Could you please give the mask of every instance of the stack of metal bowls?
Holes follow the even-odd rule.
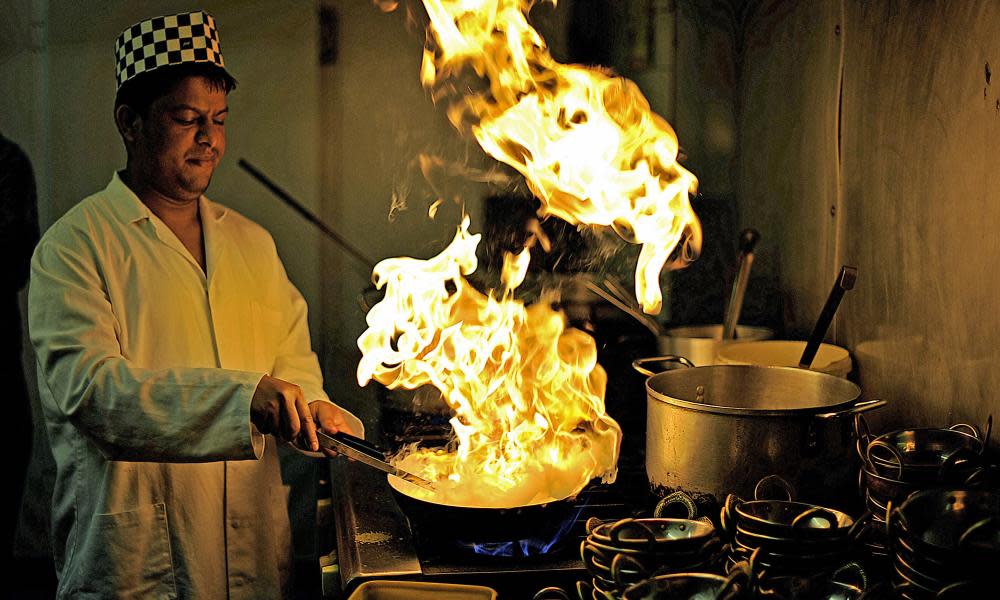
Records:
[[[622,600],[699,600],[703,599],[724,600],[736,600],[753,598],[752,590],[749,584],[749,575],[738,568],[727,576],[701,573],[683,573],[657,576],[627,588],[621,596]]]
[[[755,592],[757,598],[771,600],[860,600],[864,598],[873,598],[877,590],[869,590],[867,577],[862,567],[856,563],[849,563],[829,576],[823,577],[779,576],[757,581]]]
[[[788,500],[759,499],[745,502],[731,493],[727,498],[720,515],[721,526],[731,545],[727,566],[731,568],[737,563],[754,558],[755,575],[772,577],[791,576],[825,577],[849,562],[854,543],[861,530],[858,523],[849,515],[835,509],[792,501],[791,489],[786,484]],[[760,498],[758,483],[756,498]]]
[[[904,429],[876,436],[872,435],[862,415],[856,415],[854,424],[857,450],[862,463],[859,475],[859,489],[877,526],[865,544],[870,556],[887,561],[889,556],[884,533],[887,511],[890,504],[898,505],[914,492],[945,486],[973,486],[983,480],[987,467],[984,454],[992,427],[992,415],[987,421],[986,435],[982,435],[974,425],[959,424],[947,429],[932,428]]]
[[[642,519],[625,519],[613,522],[602,522],[592,518],[587,524],[588,535],[581,545],[581,557],[592,579],[594,600],[619,599],[625,589],[656,575],[708,569],[718,560],[722,545],[711,522],[707,519],[695,519],[696,508],[693,502],[685,496],[684,505],[688,508],[687,518],[663,518],[667,506],[677,501],[678,496],[672,495],[660,503],[654,512],[654,518]]]
[[[922,600],[926,598],[979,598],[996,597],[998,592],[995,583],[1000,562],[1000,492],[943,489],[922,491],[912,495],[897,508],[889,508],[887,528],[892,556],[892,580],[898,597],[910,600]]]

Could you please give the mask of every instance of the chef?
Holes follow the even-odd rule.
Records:
[[[226,148],[227,97],[237,84],[224,67],[215,19],[201,11],[147,19],[124,30],[115,43],[117,86],[114,120],[128,154],[125,168],[113,174],[106,188],[75,205],[45,233],[32,259],[29,299],[29,334],[37,356],[40,396],[57,468],[53,505],[54,552],[60,598],[278,598],[289,594],[291,556],[290,529],[276,448],[279,440],[317,451],[316,429],[364,434],[357,418],[333,404],[323,391],[321,371],[309,340],[306,303],[288,278],[269,233],[244,216],[203,196]]]

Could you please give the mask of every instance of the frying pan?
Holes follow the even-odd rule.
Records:
[[[416,535],[452,545],[467,547],[474,545],[514,544],[515,553],[526,546],[557,544],[574,523],[579,512],[579,504],[572,497],[514,507],[496,508],[473,507],[439,503],[416,497],[421,489],[393,475],[387,475],[388,482],[397,503]],[[533,553],[525,549],[524,554]]]

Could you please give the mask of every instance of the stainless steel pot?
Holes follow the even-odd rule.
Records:
[[[851,458],[854,450],[849,416],[886,405],[882,400],[860,401],[861,391],[854,383],[834,376],[798,368],[722,365],[675,369],[655,374],[643,366],[650,363],[683,362],[679,357],[658,357],[633,361],[634,369],[650,376],[646,382],[647,403],[646,471],[653,487],[682,491],[719,503],[730,493],[751,497],[758,480],[775,473],[796,487],[802,500],[833,507],[851,486],[854,476]]]
[[[722,340],[723,328],[722,324],[676,327],[668,329],[657,340],[658,350],[661,354],[683,356],[690,360],[697,366],[706,366],[715,364],[719,346],[724,343]],[[774,331],[766,327],[736,326],[736,339],[731,341],[765,340],[774,338]]]

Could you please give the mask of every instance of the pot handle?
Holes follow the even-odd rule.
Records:
[[[964,433],[981,441],[982,439],[982,434],[978,428],[974,425],[966,423],[958,423],[949,427],[948,430]]]
[[[968,430],[967,434],[973,436],[982,443],[980,453],[984,453],[989,444],[989,440],[991,436],[993,423],[993,417],[991,413],[987,419],[985,434],[981,434],[979,429],[973,425],[961,423],[953,425],[948,429],[965,433],[963,430]]]
[[[906,503],[905,501],[898,506],[894,506],[892,500],[887,501],[886,518],[885,527],[886,525],[886,538],[891,546],[897,530],[901,536],[911,529],[906,518],[901,509],[902,505]]]
[[[634,519],[623,519],[612,525],[608,531],[608,535],[613,544],[619,545],[623,543],[622,536],[624,532],[635,533],[642,539],[640,541],[650,548],[654,548],[657,541],[656,534],[651,528],[641,521]],[[628,541],[634,541],[630,537]]]
[[[751,576],[751,568],[748,566],[744,568],[733,569],[728,575],[724,583],[717,593],[716,598],[728,598],[735,597],[738,592],[744,585],[749,588]]]
[[[882,400],[869,400],[860,402],[844,410],[834,412],[817,414],[815,417],[821,419],[829,419],[866,412],[886,405],[888,401]]]
[[[652,515],[656,518],[664,518],[665,513],[667,508],[672,505],[682,505],[686,510],[686,516],[682,518],[690,520],[696,518],[698,510],[697,506],[692,498],[687,494],[681,491],[677,491],[668,495],[658,502]]]
[[[585,530],[588,535],[590,534],[600,526],[605,524],[606,522],[596,517],[589,517],[585,524]]]
[[[672,355],[644,358],[637,359],[632,361],[632,366],[634,370],[643,375],[648,376],[656,375],[657,373],[643,366],[649,363],[664,362],[680,364],[689,368],[695,367],[694,363],[685,357]]]
[[[960,448],[950,453],[938,469],[938,476],[940,480],[944,481],[948,480],[955,470],[964,467],[979,467],[982,460],[979,452],[964,448]]]
[[[977,468],[964,480],[963,485],[974,489],[987,483],[990,476],[990,468],[980,466]]]
[[[961,582],[952,583],[940,589],[934,597],[937,600],[945,600],[955,598],[962,599],[971,597],[976,590],[973,581],[959,581]]]
[[[983,446],[980,453],[985,453],[986,449],[989,445],[991,435],[993,426],[993,418],[992,414],[988,415],[986,431],[983,438]]]
[[[904,470],[904,460],[898,448],[880,439],[875,439],[868,444],[865,455],[865,463],[872,467],[872,470],[878,473],[878,469],[875,465],[873,454],[873,449],[880,448],[888,452],[891,460],[884,457],[880,459],[896,467],[896,480],[903,480]],[[891,461],[895,461],[894,465]]]
[[[854,417],[853,422],[855,439],[856,441],[855,445],[859,456],[862,460],[865,458],[862,449],[862,444],[866,445],[871,442],[872,436],[870,428],[863,414],[857,413]]]
[[[831,581],[855,586],[863,592],[868,588],[868,577],[863,567],[857,562],[852,561],[843,565],[834,572],[831,577]]]
[[[735,527],[733,520],[732,512],[735,508],[736,504],[740,501],[735,494],[729,493],[720,512],[720,529],[731,538],[735,535]]]
[[[873,520],[873,514],[870,510],[866,510],[866,512],[857,519],[850,527],[847,534],[848,538],[854,543],[856,544],[864,538],[870,529]],[[865,492],[866,496],[869,495],[867,489]]]
[[[755,486],[754,491],[754,500],[778,500],[778,498],[765,498],[763,492],[766,488],[766,484],[774,484],[774,487],[781,489],[785,494],[787,501],[793,501],[796,494],[794,488],[783,478],[776,474],[770,474],[760,479]]]
[[[561,588],[557,587],[547,587],[540,590],[533,596],[533,600],[572,600],[571,596]]]
[[[611,570],[612,578],[617,585],[624,587],[636,583],[636,581],[628,582],[622,579],[623,575],[622,571],[627,568],[637,572],[640,580],[648,578],[649,573],[639,561],[626,554],[616,554],[611,564]]]
[[[597,565],[604,568],[606,569],[610,569],[611,561],[609,558],[613,559],[613,557],[609,557],[597,548],[588,544],[586,540],[581,542],[580,551],[581,558],[585,565],[589,569],[591,565]],[[598,565],[598,560],[599,557],[604,564],[602,565]]]
[[[969,539],[979,530],[985,528],[990,528],[995,529],[1000,527],[1000,520],[996,517],[988,517],[971,525],[960,537],[958,541],[958,548],[961,549],[967,544]]]

